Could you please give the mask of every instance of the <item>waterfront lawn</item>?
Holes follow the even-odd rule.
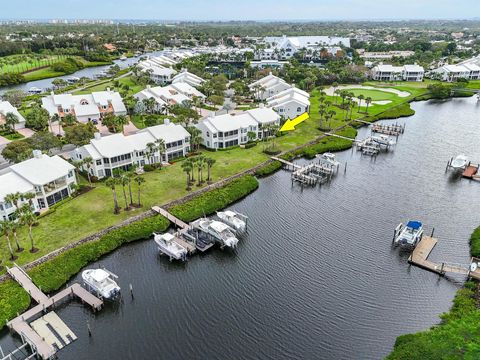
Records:
[[[52,70],[51,67],[46,67],[48,68],[44,68],[29,72],[24,74],[25,81],[27,82],[39,80],[49,78],[66,75],[65,74],[65,73]]]
[[[102,183],[95,184],[96,188],[59,206],[56,210],[39,220],[39,225],[33,228],[33,236],[40,251],[34,255],[27,251],[19,253],[17,263],[25,264],[58,248],[81,239],[146,210],[155,205],[160,205],[187,195],[186,184],[186,175],[181,168],[181,161],[165,168],[143,174],[146,182],[142,187],[142,198],[143,208],[127,211],[123,211],[118,215],[113,215],[113,198],[111,190]],[[243,149],[238,147],[216,152],[203,150],[204,155],[217,160],[212,169],[212,181],[217,181],[253,167],[269,159],[263,150],[275,141],[277,147],[282,151],[287,151],[304,144],[317,138],[322,133],[319,129],[318,98],[319,90],[313,90],[311,101],[311,118],[298,126],[296,130],[266,142],[261,142],[249,149]],[[308,155],[316,151],[326,151],[332,146],[336,148],[343,148],[349,144],[339,144],[332,139],[328,143],[312,147],[309,151]],[[343,110],[336,108],[337,113],[330,126],[335,127],[346,124],[343,118]],[[0,241],[0,259],[5,259],[7,266],[12,264],[6,260],[8,256],[6,241]],[[22,229],[19,233],[19,238],[23,247],[30,248],[26,229]],[[387,105],[371,108],[370,114],[377,114],[392,107]],[[117,187],[117,195],[121,206],[125,206],[121,187]],[[354,109],[353,118],[359,118],[365,116]],[[133,183],[134,200],[136,203],[136,185]],[[201,188],[194,184],[193,189]],[[395,101],[393,105],[398,105],[399,101]],[[130,81],[127,76],[123,81]],[[207,174],[204,170],[204,180]],[[198,177],[197,171],[194,178]]]
[[[119,90],[115,85],[114,80],[104,80],[100,82],[86,88],[82,90],[72,93],[76,95],[85,94],[89,94],[93,92],[100,91],[105,91],[108,87],[112,90]],[[136,84],[131,78],[130,75],[116,80],[119,82],[120,87],[128,86],[128,94],[132,95],[142,90],[145,86]]]
[[[349,92],[353,93],[355,97],[357,97],[362,94],[365,98],[369,97],[374,101],[385,100],[389,100],[393,101],[398,99],[398,95],[380,90],[360,89],[348,89]]]

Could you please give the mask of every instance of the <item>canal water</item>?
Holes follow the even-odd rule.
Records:
[[[460,178],[450,172],[445,173],[445,165],[450,157],[463,152],[473,160],[480,161],[480,103],[471,98],[415,103],[416,115],[405,120],[407,126],[394,151],[371,158],[350,150],[338,153],[339,160],[348,166],[331,183],[320,188],[302,188],[291,184],[290,173],[283,170],[261,181],[258,191],[231,207],[250,216],[248,233],[235,253],[213,249],[206,254],[193,256],[186,264],[176,264],[158,256],[153,241],[138,242],[121,248],[90,266],[104,266],[119,275],[119,281],[124,290],[122,302],[108,305],[96,315],[78,303],[69,303],[56,312],[80,338],[58,354],[64,360],[127,359],[380,359],[389,353],[398,335],[426,329],[439,322],[439,314],[448,310],[455,293],[465,279],[445,278],[407,264],[407,254],[391,247],[393,230],[399,222],[415,219],[423,221],[429,233],[434,228],[439,241],[431,256],[432,260],[469,263],[468,238],[480,221],[477,205],[480,200],[480,184]],[[6,349],[20,342],[4,331],[0,344]],[[130,297],[127,286],[132,283],[135,299]],[[87,335],[87,320],[94,336]],[[360,130],[359,137],[366,136],[368,129]]]

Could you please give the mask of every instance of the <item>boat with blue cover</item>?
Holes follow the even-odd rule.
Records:
[[[423,233],[423,224],[419,221],[411,220],[405,225],[401,223],[397,226],[395,230],[394,237],[394,244],[399,245],[403,247],[415,247],[418,242],[422,239]]]

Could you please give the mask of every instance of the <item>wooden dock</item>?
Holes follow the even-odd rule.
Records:
[[[278,161],[282,163],[282,164],[287,166],[287,168],[292,168],[292,170],[299,169],[301,168],[301,166],[293,163],[293,162],[288,161],[277,157],[271,157],[272,160]]]
[[[404,133],[405,129],[405,125],[395,124],[390,124],[392,125],[384,124],[373,124],[372,127],[371,131],[374,132],[392,136],[399,136],[399,135]]]
[[[80,284],[76,283],[69,287],[59,292],[51,297],[46,296],[33,282],[23,269],[16,265],[15,267],[7,269],[8,273],[27,291],[38,304],[25,312],[21,315],[7,323],[8,327],[22,338],[22,342],[28,344],[34,353],[44,360],[51,359],[60,348],[61,343],[52,332],[50,328],[54,329],[63,338],[71,337],[72,341],[77,338],[56,315],[47,316],[43,321],[33,322],[31,327],[29,322],[64,300],[76,297],[83,303],[87,304],[94,310],[100,310],[104,302],[83,288]]]
[[[178,227],[185,229],[189,228],[190,226],[170,213],[166,210],[158,206],[153,206],[151,209],[161,215],[168,219],[169,221],[173,223]]]

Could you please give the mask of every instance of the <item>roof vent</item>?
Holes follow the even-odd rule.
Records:
[[[94,137],[96,140],[100,140],[101,138],[101,134],[100,132],[96,132],[95,134],[94,132]]]
[[[165,125],[169,125],[170,123],[170,119],[166,118],[165,117],[164,122]]]

